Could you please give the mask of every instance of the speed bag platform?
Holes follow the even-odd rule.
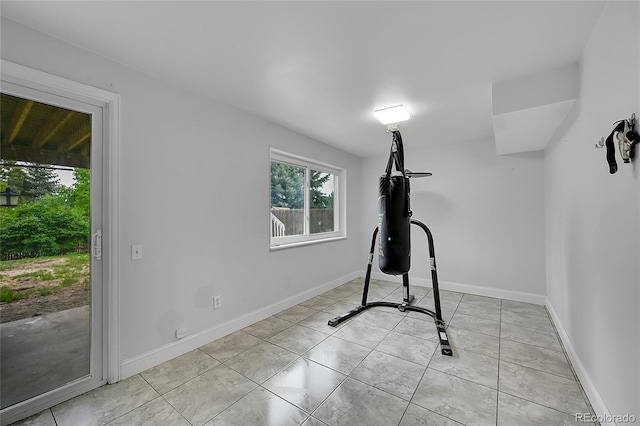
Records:
[[[401,275],[408,272],[410,268],[410,251],[411,247],[410,236],[411,215],[409,205],[409,178],[400,172],[382,175],[379,181],[378,216],[379,238],[379,268],[383,273],[391,275]]]

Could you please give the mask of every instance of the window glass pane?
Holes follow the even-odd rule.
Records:
[[[271,161],[271,237],[296,235],[300,235],[304,234],[304,190],[305,168]]]
[[[311,170],[310,181],[310,233],[313,234],[335,231],[334,222],[334,205],[335,183],[335,176],[329,173],[313,170]]]

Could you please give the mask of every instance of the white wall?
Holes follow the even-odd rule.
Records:
[[[585,49],[581,65],[580,97],[569,117],[545,152],[547,291],[549,301],[569,339],[587,377],[582,383],[588,388],[592,382],[610,413],[620,415],[630,413],[639,418],[640,388],[640,290],[639,163],[623,165],[617,152],[619,171],[614,175],[609,174],[604,149],[598,150],[593,146],[602,136],[606,137],[616,121],[640,113],[640,35],[638,31],[639,2],[610,2],[606,6]]]
[[[458,284],[471,286],[463,290],[500,297],[537,301],[543,304],[545,289],[543,161],[542,152],[502,156],[496,156],[494,142],[489,140],[418,150],[412,149],[412,140],[421,137],[401,130],[405,149],[405,166],[414,171],[428,171],[434,173],[432,177],[411,180],[411,207],[414,218],[423,222],[433,231],[439,280],[443,289]],[[367,158],[363,162],[363,238],[366,248],[377,222],[377,197],[378,179],[385,169],[388,156]],[[411,277],[429,281],[431,277],[427,259],[427,247],[424,232],[414,226],[412,232],[412,258]],[[374,143],[392,143],[389,134]]]
[[[186,328],[189,335],[203,331],[352,273],[360,268],[360,237],[358,197],[348,198],[348,240],[269,252],[269,150],[270,146],[347,169],[348,195],[360,193],[360,160],[354,156],[196,94],[189,93],[93,54],[3,19],[1,52],[3,59],[120,94],[122,105],[120,200],[122,356],[125,360],[172,343],[176,328]],[[130,244],[144,244],[144,260],[130,261]],[[223,308],[212,310],[213,294],[223,295]]]
[[[577,78],[579,70],[576,63],[510,80],[492,84],[492,110],[494,115],[502,114],[541,106],[576,99],[578,95],[578,83]]]

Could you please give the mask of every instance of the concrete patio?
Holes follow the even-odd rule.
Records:
[[[0,324],[0,369],[1,383],[0,400],[4,408],[49,391],[88,374],[90,367],[90,310],[89,305],[16,321]]]

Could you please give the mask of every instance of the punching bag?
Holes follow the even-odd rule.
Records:
[[[408,272],[410,268],[410,220],[411,215],[409,199],[409,179],[406,175],[404,167],[404,157],[402,141],[399,131],[393,131],[393,138],[390,155],[385,174],[380,177],[378,205],[379,209],[378,219],[379,257],[379,266],[382,272],[391,275],[401,275]]]

